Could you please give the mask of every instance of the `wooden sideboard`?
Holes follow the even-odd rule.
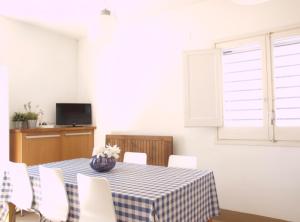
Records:
[[[85,127],[72,127],[44,128],[22,129],[10,129],[10,160],[16,162],[22,162],[31,165],[77,158],[84,157],[91,158],[94,145],[94,134],[95,126]]]
[[[155,165],[168,166],[168,161],[169,155],[173,154],[173,136],[148,136],[126,135],[106,135],[106,144],[117,145],[120,147],[121,151],[119,161],[123,161],[123,156],[126,151],[133,152],[143,152],[147,154],[147,164],[151,165]]]

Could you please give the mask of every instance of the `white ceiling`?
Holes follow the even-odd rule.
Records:
[[[169,9],[183,7],[203,0],[0,0],[0,15],[32,24],[48,28],[74,37],[79,38],[85,35],[87,28],[91,21],[99,16],[100,12],[104,7],[109,8],[118,20],[132,19]]]

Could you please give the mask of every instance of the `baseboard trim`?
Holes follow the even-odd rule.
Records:
[[[251,214],[239,212],[223,209],[220,210],[220,214],[219,216],[214,218],[214,222],[216,220],[222,222],[263,222],[286,222],[288,221],[273,218],[262,216]]]

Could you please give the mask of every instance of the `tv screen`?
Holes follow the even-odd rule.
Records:
[[[72,126],[81,125],[87,125],[92,124],[92,117],[91,104],[75,103],[57,103],[56,106],[56,125],[74,125]]]

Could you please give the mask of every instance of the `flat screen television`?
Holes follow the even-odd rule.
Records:
[[[73,126],[88,125],[92,124],[92,113],[91,104],[85,103],[56,103],[56,125],[71,125]]]

